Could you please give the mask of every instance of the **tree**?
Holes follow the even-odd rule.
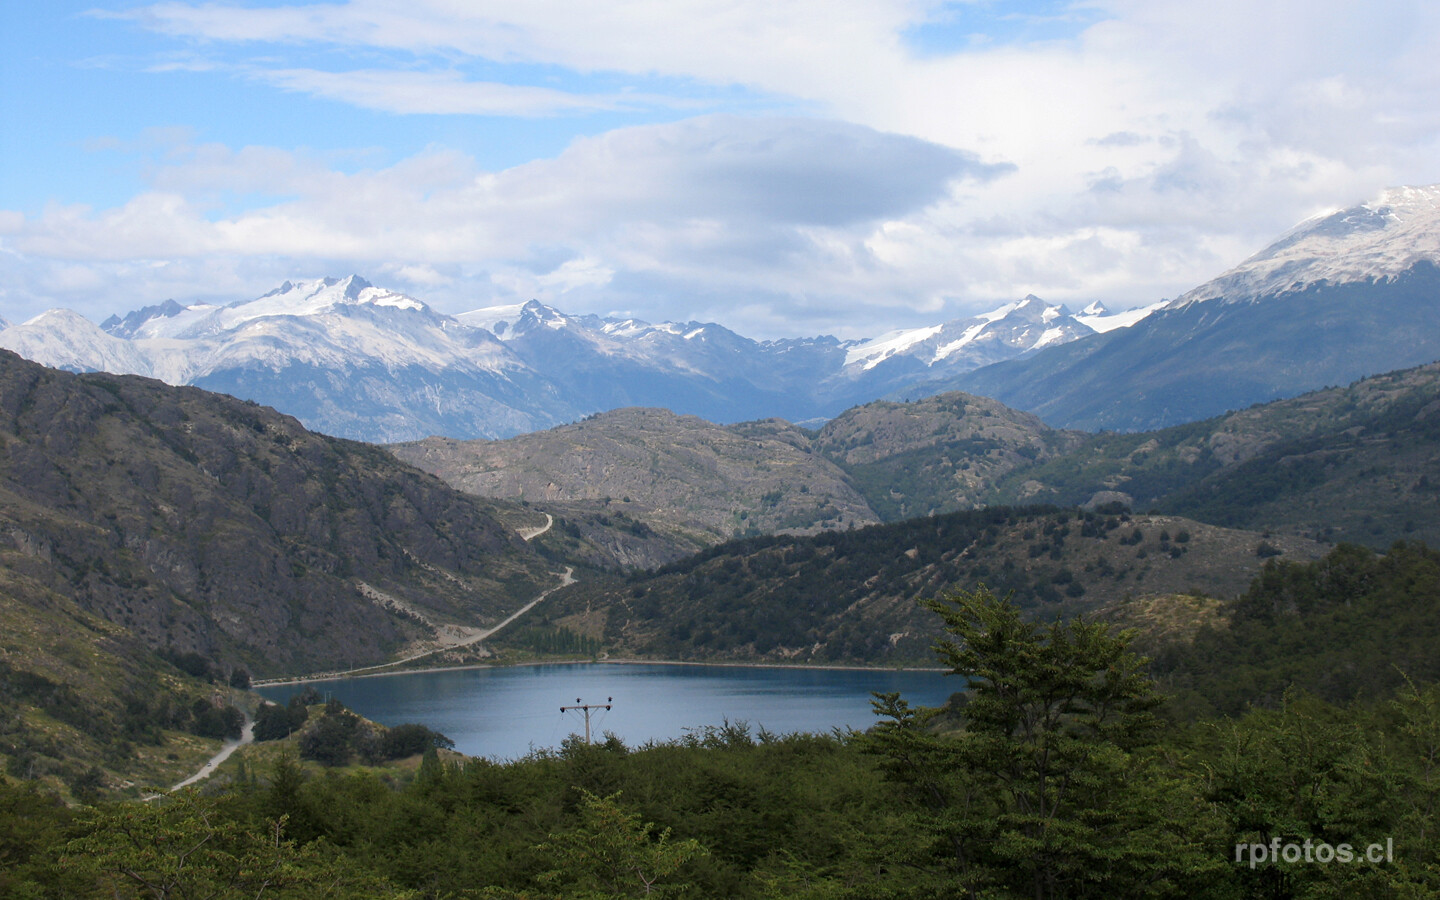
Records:
[[[342,706],[327,704],[327,712],[300,734],[298,750],[301,758],[320,762],[327,766],[342,766],[348,764],[353,754],[360,719]]]
[[[308,720],[308,709],[293,699],[288,706],[282,706],[272,703],[264,703],[257,709],[253,734],[256,741],[267,741],[283,739],[301,727]]]
[[[1208,796],[1228,819],[1230,834],[1223,843],[1246,848],[1238,880],[1252,895],[1271,897],[1433,897],[1440,885],[1434,838],[1437,802],[1435,763],[1440,759],[1440,688],[1421,689],[1408,681],[1397,700],[1368,710],[1361,706],[1339,707],[1293,690],[1286,693],[1280,709],[1253,709],[1239,719],[1205,724],[1215,745],[1207,781]],[[1299,849],[1308,863],[1312,851],[1327,863],[1345,845],[1354,856],[1338,865],[1297,865],[1275,853],[1282,845]],[[1384,860],[1362,858],[1363,848],[1387,840]]]
[[[454,741],[442,734],[419,724],[407,723],[392,727],[385,732],[381,742],[381,758],[386,760],[399,759],[415,755],[424,754],[433,748],[453,749]]]
[[[870,747],[886,757],[888,774],[912,787],[930,835],[929,853],[956,879],[967,896],[1071,897],[1178,893],[1181,875],[1190,889],[1205,873],[1222,876],[1222,863],[1196,834],[1214,826],[1178,773],[1150,748],[1157,730],[1153,711],[1160,701],[1142,667],[1145,661],[1128,650],[1130,632],[1113,633],[1107,625],[1082,621],[1042,623],[1025,620],[1009,597],[1001,601],[985,587],[922,603],[941,617],[950,637],[935,644],[938,657],[969,683],[969,699],[960,713],[964,729],[952,736],[937,736],[930,727],[935,711],[911,709],[897,694],[879,695],[875,707],[886,720],[873,731]]]
[[[571,886],[564,892],[566,897],[604,899],[643,896],[661,897],[683,892],[686,885],[666,883],[664,879],[673,874],[691,859],[706,853],[696,840],[672,841],[670,828],[655,834],[654,823],[641,823],[639,814],[625,811],[618,802],[619,793],[601,798],[585,790],[583,794],[580,826],[570,831],[554,833],[538,849],[551,855],[558,867],[540,876],[542,883]]]
[[[388,884],[369,876],[355,873],[315,844],[300,846],[284,837],[284,817],[253,828],[226,813],[220,800],[203,798],[191,790],[174,797],[150,804],[112,804],[93,809],[79,827],[83,835],[69,842],[66,864],[80,875],[91,878],[106,897],[163,900],[238,900],[242,898],[347,898],[400,896]]]

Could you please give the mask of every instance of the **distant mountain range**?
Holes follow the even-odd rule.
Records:
[[[1377,200],[1305,222],[1236,268],[1162,306],[1131,327],[1093,335],[939,381],[924,389],[929,392],[961,390],[988,396],[1036,414],[1057,427],[1137,431],[1187,422],[1371,375],[1440,360],[1440,186],[1387,190]]]
[[[1440,359],[1440,186],[1391,190],[1371,202],[1304,223],[1240,266],[1174,300],[1112,315],[1098,302],[1077,313],[1030,296],[974,317],[847,342],[824,336],[758,342],[711,322],[660,323],[569,314],[536,301],[446,316],[412,297],[371,285],[359,276],[288,282],[261,297],[220,306],[169,301],[95,324],[71,311],[55,310],[0,330],[0,346],[57,368],[151,375],[172,384],[190,384],[271,405],[323,433],[375,442],[399,442],[437,435],[460,439],[508,437],[578,420],[586,415],[623,407],[655,407],[726,423],[774,417],[809,425],[881,396],[902,399],[955,390],[994,398],[1064,429],[1139,431],[1190,421],[1378,373]]]
[[[261,298],[224,305],[181,305],[173,300],[113,317],[98,325],[69,310],[53,310],[0,332],[0,347],[63,370],[148,375],[176,385],[194,385],[272,406],[327,434],[381,443],[441,435],[457,438],[495,438],[535,431],[619,407],[652,406],[727,423],[776,416],[798,421],[819,419],[908,385],[936,379],[1133,321],[1144,312],[1110,315],[1097,303],[1079,315],[1031,296],[977,317],[882,336],[869,342],[843,342],[829,336],[757,342],[712,323],[661,323],[571,315],[538,302],[481,309],[455,316],[438,313],[420,301],[354,277],[285,283]]]

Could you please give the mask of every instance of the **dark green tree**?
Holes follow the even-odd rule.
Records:
[[[923,603],[942,618],[950,637],[936,644],[937,655],[970,686],[958,734],[938,736],[931,727],[934,711],[913,709],[894,693],[877,698],[877,713],[886,718],[871,735],[871,748],[884,755],[890,775],[911,786],[924,815],[917,817],[929,836],[928,852],[963,896],[1087,897],[1177,895],[1210,878],[1225,877],[1224,862],[1203,840],[1220,827],[1198,802],[1184,775],[1152,748],[1158,729],[1154,711],[1161,700],[1143,670],[1145,660],[1127,649],[1131,634],[1086,621],[1040,623],[1024,619],[1017,605],[982,588]],[[923,869],[923,859],[904,862]]]
[[[686,886],[669,880],[687,861],[706,853],[696,840],[672,840],[669,828],[656,832],[654,823],[642,823],[639,813],[626,811],[618,802],[619,794],[601,797],[583,791],[580,826],[575,829],[551,834],[540,849],[552,859],[557,867],[541,875],[542,883],[566,886],[564,896],[593,900],[645,896],[671,896],[685,891]]]
[[[94,880],[97,896],[162,900],[239,900],[243,898],[362,898],[407,896],[380,880],[354,870],[318,844],[300,845],[286,838],[284,818],[253,827],[223,810],[226,801],[202,797],[190,790],[177,796],[150,804],[109,804],[89,811],[79,826],[82,835],[69,842],[66,864],[81,876]]]

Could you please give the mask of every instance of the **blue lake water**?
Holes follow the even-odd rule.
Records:
[[[604,732],[613,732],[631,746],[683,737],[690,730],[740,721],[778,733],[827,732],[837,728],[865,729],[874,724],[870,692],[899,691],[913,705],[941,705],[963,682],[938,672],[879,670],[839,670],[648,664],[577,663],[405,673],[378,677],[332,679],[311,683],[323,694],[332,695],[360,714],[388,726],[415,721],[451,737],[460,753],[509,760],[536,750],[557,747],[569,734],[584,734],[584,717],[579,711],[561,712],[560,707],[581,702],[611,706],[591,713],[591,728],[597,741]],[[266,698],[282,703],[306,686],[288,685],[258,688]]]

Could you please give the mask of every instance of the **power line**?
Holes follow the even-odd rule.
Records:
[[[591,710],[604,710],[608,712],[612,707],[613,697],[607,697],[606,704],[585,704],[578,697],[575,705],[566,705],[559,707],[562,714],[570,710],[583,710],[585,721],[585,741],[587,745],[591,743]]]

